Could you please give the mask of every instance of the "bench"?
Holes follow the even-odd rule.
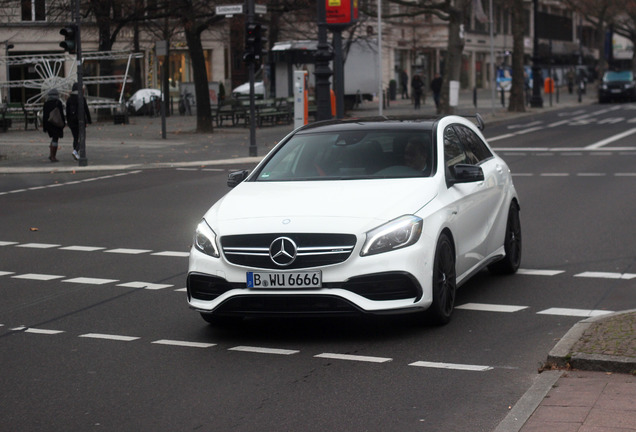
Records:
[[[5,132],[12,126],[14,120],[17,121],[24,121],[25,129],[28,130],[29,124],[33,124],[36,130],[38,129],[39,121],[37,113],[38,107],[35,106],[31,107],[27,107],[22,103],[5,103],[0,106],[0,121],[2,130]]]
[[[224,121],[229,121],[232,126],[236,125],[239,120],[242,116],[244,108],[238,100],[233,99],[229,99],[221,102],[221,104],[212,107],[212,116],[216,123],[217,127],[222,127]]]
[[[266,99],[255,101],[255,118],[256,124],[260,127],[267,123],[274,125],[281,123],[290,124],[293,117],[293,101],[289,98],[277,98],[275,99]],[[245,112],[241,117],[244,121],[245,126],[249,125],[250,119],[250,106],[249,101],[241,101]]]

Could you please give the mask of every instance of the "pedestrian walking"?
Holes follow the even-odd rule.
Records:
[[[420,100],[423,93],[424,83],[420,76],[416,74],[413,77],[411,84],[412,90],[412,94],[414,101],[414,109],[420,109]]]
[[[66,123],[64,115],[64,107],[59,97],[59,93],[57,89],[53,88],[48,91],[47,95],[47,99],[43,107],[43,131],[48,134],[51,139],[49,147],[50,151],[49,157],[48,157],[51,162],[58,162],[56,155],[58,148],[58,143],[60,138],[63,138],[63,129]]]
[[[442,86],[442,78],[439,73],[436,73],[433,80],[432,80],[430,84],[430,88],[433,94],[433,97],[436,108],[439,113],[440,97]]]
[[[78,83],[73,83],[72,91],[66,103],[66,113],[69,129],[70,127],[73,137],[73,150],[72,155],[75,160],[79,160],[79,108],[78,87]],[[84,114],[85,124],[91,124],[92,122],[86,99],[84,97]]]
[[[405,70],[402,70],[400,74],[401,93],[402,99],[409,99],[408,88],[408,75]]]

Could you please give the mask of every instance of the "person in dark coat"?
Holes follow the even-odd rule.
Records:
[[[53,88],[47,94],[47,99],[43,107],[43,131],[48,134],[51,139],[49,160],[52,162],[58,162],[56,155],[58,148],[58,142],[60,138],[63,138],[63,131],[64,125],[61,127],[51,124],[48,120],[51,112],[57,107],[59,111],[64,124],[66,122],[64,112],[64,107],[59,97],[59,93],[57,89]]]
[[[440,100],[440,96],[442,87],[443,80],[439,73],[436,73],[434,79],[431,81],[430,86],[431,90],[433,94],[434,101],[437,109],[439,111]]]
[[[424,83],[419,75],[414,75],[411,84],[412,90],[412,94],[414,101],[414,108],[419,110],[424,88]]]
[[[66,114],[68,125],[71,130],[73,137],[73,150],[72,154],[75,160],[79,160],[79,112],[78,83],[73,83],[72,91],[66,103]],[[86,99],[84,97],[84,114],[85,124],[91,124],[92,122]]]

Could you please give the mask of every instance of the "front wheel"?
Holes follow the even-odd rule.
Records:
[[[511,274],[516,273],[520,265],[521,260],[522,244],[521,226],[519,212],[519,205],[513,202],[510,207],[508,217],[504,242],[505,258],[492,264],[487,268],[493,273],[498,274]]]
[[[432,289],[433,301],[427,313],[434,324],[441,325],[446,324],[450,321],[454,308],[456,293],[456,283],[455,254],[452,243],[446,234],[442,234],[438,241],[436,249],[433,267]]]

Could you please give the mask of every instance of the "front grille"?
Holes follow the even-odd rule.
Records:
[[[270,269],[288,269],[309,268],[337,264],[345,261],[351,254],[356,242],[356,236],[349,234],[317,234],[295,233],[273,233],[271,234],[237,235],[225,236],[221,238],[221,244],[224,256],[229,263],[248,267]],[[297,247],[297,257],[291,264],[283,266],[275,263],[270,256],[270,247],[275,240],[282,237],[292,239]]]

